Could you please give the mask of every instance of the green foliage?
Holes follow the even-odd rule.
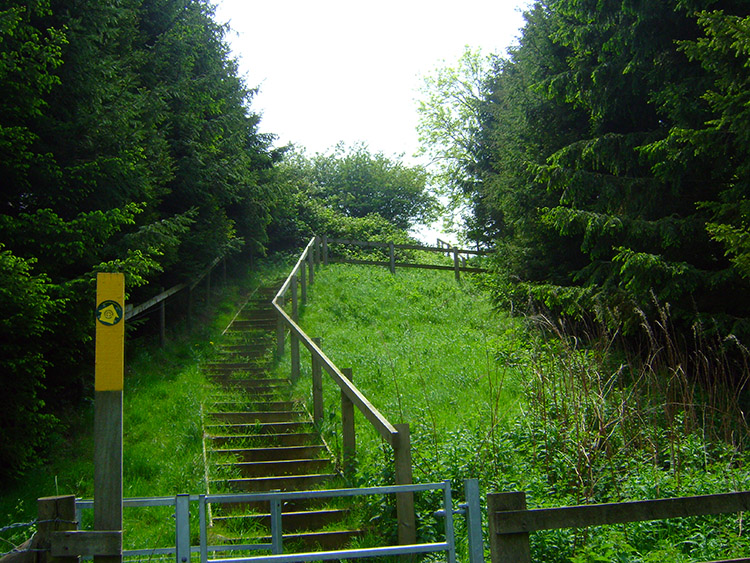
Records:
[[[303,153],[292,153],[287,157],[282,175],[288,185],[292,185],[302,199],[310,200],[311,214],[315,214],[316,202],[319,209],[324,207],[346,218],[364,218],[379,216],[398,230],[404,231],[419,223],[426,223],[434,219],[438,206],[436,198],[426,188],[427,174],[421,166],[408,166],[397,159],[387,157],[381,153],[371,153],[364,144],[347,147],[341,142],[330,154],[318,154],[309,158]],[[287,222],[296,216],[286,211]]]
[[[25,469],[35,461],[35,452],[46,443],[46,437],[54,426],[55,420],[50,414],[43,414],[44,403],[40,396],[40,391],[43,387],[46,362],[39,341],[51,332],[52,319],[63,303],[51,297],[48,279],[43,276],[33,276],[32,264],[14,255],[0,244],[0,309],[3,313],[0,323],[0,384],[6,394],[0,416],[0,479],[6,479]]]
[[[280,155],[270,147],[273,137],[259,133],[259,117],[250,110],[253,92],[241,82],[224,40],[225,28],[213,21],[213,7],[206,0],[42,1],[5,3],[0,10],[0,173],[5,184],[0,201],[0,237],[8,252],[30,268],[22,277],[36,291],[32,280],[45,280],[47,296],[56,303],[55,314],[46,320],[46,334],[28,334],[29,364],[39,353],[45,358],[27,384],[33,389],[44,372],[46,388],[40,396],[47,402],[42,412],[49,413],[80,400],[91,387],[85,383],[93,366],[90,345],[94,273],[101,271],[125,272],[129,301],[146,300],[163,287],[190,280],[215,259],[242,250],[257,255],[264,251],[271,206],[278,195],[272,167]],[[38,401],[27,408],[41,409]]]
[[[748,295],[747,171],[747,84],[748,22],[745,2],[672,1],[649,5],[630,2],[558,0],[534,3],[525,14],[526,22],[518,46],[486,68],[477,55],[466,54],[456,69],[445,69],[429,82],[423,108],[422,139],[428,152],[462,155],[451,160],[471,202],[470,238],[497,246],[498,294],[518,308],[530,302],[550,307],[553,314],[589,315],[603,322],[626,319],[628,332],[638,326],[637,310],[653,313],[652,295],[671,305],[673,318],[687,332],[696,319],[714,317],[719,330],[747,336],[744,326],[750,312]],[[586,294],[576,311],[559,296]],[[461,107],[467,119],[457,119]]]

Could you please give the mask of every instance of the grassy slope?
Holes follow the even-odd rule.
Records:
[[[643,450],[622,441],[628,435],[600,393],[602,383],[612,379],[588,352],[530,335],[518,321],[492,311],[486,297],[471,284],[455,285],[452,274],[400,269],[394,277],[386,269],[332,265],[317,274],[309,305],[303,312],[301,324],[309,335],[323,337],[323,350],[340,368],[353,367],[355,384],[392,423],[407,422],[411,425],[415,481],[426,482],[450,478],[459,491],[464,478],[478,477],[484,490],[526,490],[531,506],[551,506],[744,490],[750,478],[743,455],[718,444],[706,444],[696,435],[679,435],[674,428],[639,428]],[[748,545],[742,533],[742,517],[728,516],[602,528],[582,534],[566,530],[532,534],[532,544],[539,561],[694,561],[746,554]],[[355,480],[361,485],[392,482],[387,450],[361,416],[357,419],[359,470]],[[338,447],[339,392],[325,376],[326,432],[335,451]],[[303,354],[304,373],[297,387],[298,396],[310,402],[309,368]],[[540,383],[556,396],[552,407],[528,402],[539,396]],[[591,395],[581,395],[581,382],[595,386]],[[568,409],[563,420],[554,414],[562,403]],[[596,428],[612,433],[604,442]],[[427,540],[434,530],[422,529],[422,538]],[[578,379],[562,372],[576,372]]]

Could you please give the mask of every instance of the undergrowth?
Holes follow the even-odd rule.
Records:
[[[399,269],[394,277],[384,268],[337,266],[321,269],[302,315],[302,326],[309,335],[323,338],[323,350],[341,368],[352,367],[354,383],[391,422],[411,425],[414,478],[418,483],[451,479],[455,498],[462,498],[463,478],[479,478],[483,492],[525,490],[529,507],[560,506],[717,493],[748,489],[750,477],[741,438],[745,430],[739,405],[725,388],[702,393],[685,363],[673,362],[635,362],[614,353],[607,338],[588,340],[586,345],[551,322],[529,323],[492,310],[483,293],[473,283],[456,284],[451,274]],[[619,561],[697,561],[746,555],[749,548],[741,514],[638,523],[589,529],[540,532],[531,535],[534,560],[549,562]],[[357,412],[358,468],[353,485],[393,484],[392,453]],[[334,451],[340,452],[339,390],[325,377],[326,420],[322,426]],[[417,499],[420,542],[439,537],[443,524],[431,517],[439,502]],[[652,334],[662,333],[654,355],[678,354],[667,346],[668,316],[651,322]],[[387,521],[395,512],[394,504],[383,500],[371,517],[373,522]],[[297,387],[298,397],[310,401],[309,366],[305,368]],[[720,364],[716,351],[704,345],[705,369]],[[392,527],[381,526],[379,531],[394,540]]]

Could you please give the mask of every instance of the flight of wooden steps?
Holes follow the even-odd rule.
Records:
[[[276,316],[271,304],[277,288],[271,286],[258,289],[229,327],[217,359],[203,366],[206,375],[221,388],[230,392],[219,393],[213,404],[206,408],[204,435],[208,461],[208,487],[211,493],[311,490],[344,486],[330,453],[313,427],[309,414],[288,398],[291,390],[290,380],[269,377],[269,370],[273,362]],[[284,544],[310,549],[336,550],[344,548],[347,542],[361,533],[345,524],[350,511],[345,505],[308,501],[284,503],[282,521]],[[213,538],[224,543],[270,543],[270,520],[269,507],[267,503],[212,506]]]

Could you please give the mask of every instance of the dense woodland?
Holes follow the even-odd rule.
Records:
[[[93,361],[91,310],[97,271],[124,271],[129,302],[139,302],[176,283],[189,281],[216,258],[259,256],[271,249],[291,247],[314,232],[404,237],[402,230],[432,210],[434,199],[425,193],[426,177],[420,167],[412,168],[358,146],[308,158],[298,150],[281,163],[287,148],[273,148],[274,135],[262,131],[259,116],[251,110],[254,91],[242,82],[223,36],[227,29],[214,21],[212,4],[204,0],[10,0],[0,3],[0,259],[0,381],[6,401],[0,412],[0,476],[20,472],[59,423],[54,413],[91,396]],[[393,176],[392,193],[375,193],[371,186]],[[397,209],[390,204],[406,197],[391,197],[400,189],[411,198]],[[342,181],[360,188],[341,192]],[[332,202],[346,192],[348,200]],[[320,198],[303,195],[310,189]]]
[[[0,179],[0,380],[7,400],[0,414],[0,475],[19,475],[59,425],[56,413],[91,396],[93,362],[91,313],[96,271],[124,271],[130,302],[148,298],[161,288],[189,280],[218,257],[246,258],[296,246],[314,233],[403,242],[409,227],[435,217],[439,207],[428,186],[441,187],[458,202],[468,202],[465,238],[495,250],[495,273],[488,282],[499,306],[539,311],[583,324],[593,322],[637,338],[644,319],[666,319],[690,349],[695,334],[714,335],[740,361],[750,334],[750,204],[748,197],[750,134],[750,0],[670,0],[546,0],[530,5],[518,44],[506,55],[488,59],[469,51],[456,68],[443,68],[426,81],[420,132],[424,149],[440,167],[436,174],[369,151],[365,145],[338,146],[328,154],[310,156],[296,147],[277,148],[251,105],[255,91],[241,80],[208,0],[6,0],[0,3]]]
[[[750,120],[750,2],[743,0],[668,0],[656,2],[592,0],[548,0],[535,3],[525,15],[526,23],[518,43],[506,57],[493,57],[487,62],[480,54],[467,52],[456,68],[444,69],[428,78],[421,108],[421,136],[428,152],[442,163],[441,177],[453,192],[469,199],[468,238],[498,249],[495,293],[502,304],[524,308],[530,302],[538,309],[576,319],[591,319],[635,333],[644,316],[654,318],[658,310],[668,306],[671,321],[687,334],[695,326],[727,336],[733,333],[746,343],[750,330],[749,142]]]

